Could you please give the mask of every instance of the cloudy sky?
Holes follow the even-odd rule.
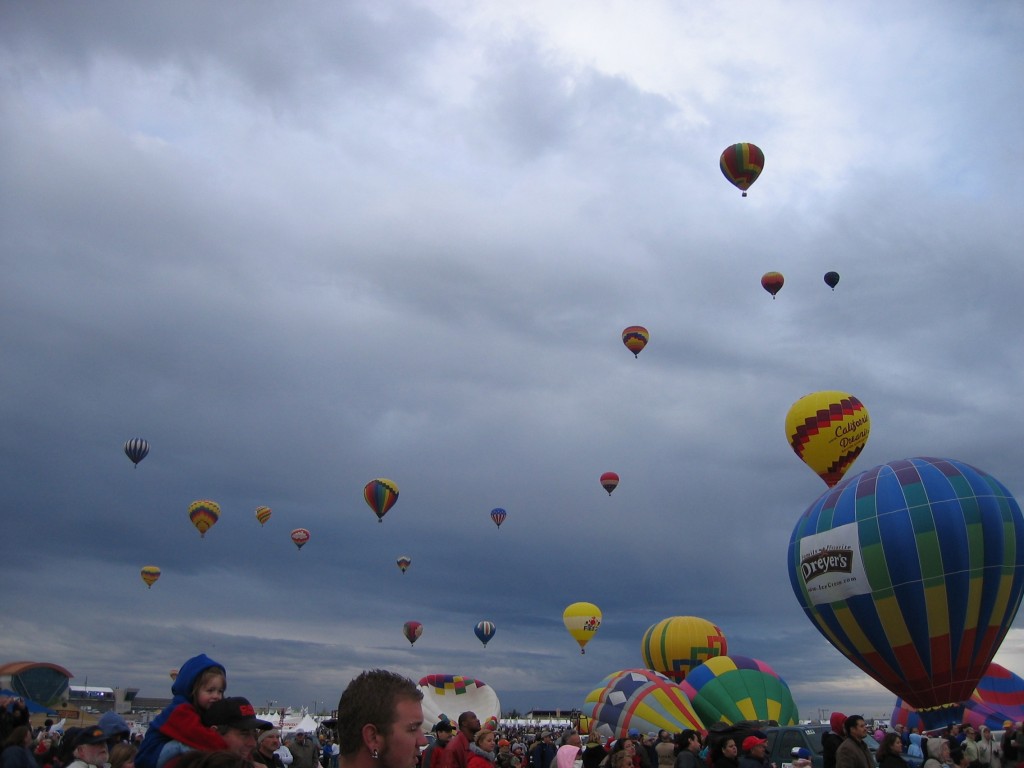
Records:
[[[895,699],[834,650],[807,621],[789,586],[785,551],[797,518],[826,487],[789,449],[782,426],[790,404],[815,389],[851,391],[869,408],[873,432],[855,470],[910,456],[947,456],[981,467],[1023,495],[1020,241],[1024,8],[1018,3],[745,1],[365,2],[0,3],[0,314],[2,338],[0,477],[4,490],[2,661],[43,660],[67,666],[77,684],[137,686],[143,696],[169,695],[168,669],[203,651],[227,665],[230,692],[262,704],[331,707],[352,675],[378,665],[410,675],[457,673],[488,681],[506,708],[575,708],[607,673],[639,665],[643,630],[668,615],[701,615],[722,627],[733,653],[764,659],[788,681],[805,718],[835,709],[887,715]],[[745,200],[717,168],[721,150],[738,141],[756,142],[767,156],[764,172]],[[600,605],[605,622],[583,656],[562,625],[562,608],[580,599]],[[399,501],[380,524],[361,498],[365,482],[383,475],[400,485]],[[222,505],[222,519],[202,540],[188,520],[188,504],[207,497]],[[995,660],[1024,674],[1024,626],[1019,618]],[[652,340],[637,360],[620,343],[623,327],[646,325]],[[135,436],[150,441],[151,454],[134,470],[121,446]],[[774,302],[758,283],[765,271],[783,271],[787,282]],[[472,633],[481,618],[499,627],[486,649]],[[400,634],[407,619],[425,625],[414,648]],[[151,591],[138,576],[148,563],[164,569]],[[607,469],[622,477],[610,498],[597,481]],[[301,525],[313,536],[299,552],[288,535]],[[509,512],[499,531],[487,514],[496,506]],[[265,528],[253,516],[259,504],[274,510]],[[843,277],[833,293],[821,279],[831,269]]]

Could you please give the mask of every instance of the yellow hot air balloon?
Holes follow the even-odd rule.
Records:
[[[787,414],[785,424],[787,440],[797,456],[822,478],[830,488],[836,485],[861,453],[867,441],[870,430],[870,420],[867,410],[855,396],[839,391],[820,391],[806,395],[794,403]]]
[[[154,583],[160,578],[161,570],[159,567],[150,565],[151,566],[146,566],[141,569],[141,578],[146,583],[148,588],[151,588]]]
[[[676,682],[682,682],[693,668],[698,666],[712,657],[728,654],[727,640],[719,627],[704,618],[689,616],[676,616],[664,619],[648,628],[642,637],[641,652],[644,663],[647,668],[661,673]]]
[[[201,534],[201,537],[205,537],[205,533],[217,522],[220,516],[220,508],[217,503],[209,500],[199,500],[193,502],[189,508],[189,516],[193,524]]]
[[[255,515],[262,527],[267,522],[272,515],[272,512],[270,508],[265,506],[258,506],[255,511]]]
[[[568,606],[563,613],[563,621],[567,629],[580,646],[582,655],[585,651],[585,646],[594,635],[601,624],[602,614],[597,606],[588,602],[577,602]]]

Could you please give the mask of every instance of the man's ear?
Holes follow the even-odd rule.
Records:
[[[379,752],[384,746],[384,738],[377,728],[375,724],[369,723],[362,727],[361,732],[364,744],[371,753]]]

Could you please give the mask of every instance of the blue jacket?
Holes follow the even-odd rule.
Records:
[[[203,653],[189,659],[180,667],[171,689],[173,696],[171,703],[151,722],[134,760],[136,768],[156,768],[161,750],[171,739],[160,731],[174,709],[185,702],[191,704],[191,692],[196,682],[204,671],[212,667],[224,669],[223,665],[211,659]]]

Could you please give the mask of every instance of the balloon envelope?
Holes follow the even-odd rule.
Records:
[[[993,662],[989,666],[972,695],[964,704],[962,720],[978,729],[986,726],[991,730],[1003,730],[1005,721],[1019,722],[1024,721],[1024,680],[1006,668]],[[898,697],[890,724],[903,724],[908,732],[916,726],[921,726],[922,730],[932,728],[928,722],[930,711],[921,713]]]
[[[423,628],[421,623],[416,621],[408,621],[403,626],[403,634],[412,646],[422,634]]]
[[[765,663],[756,659],[739,656],[717,656],[694,668],[680,686],[686,693],[696,712],[705,723],[724,722],[734,724],[744,720],[761,721],[772,720],[781,725],[793,725],[799,722],[797,708],[787,684]]]
[[[764,289],[771,294],[774,300],[776,294],[783,288],[784,278],[781,273],[775,271],[765,272],[761,279],[761,284]]]
[[[605,736],[625,737],[630,729],[635,728],[644,733],[665,729],[672,733],[678,733],[686,729],[704,730],[704,726],[680,686],[656,672],[645,669],[627,669],[612,674],[603,679],[599,685],[586,696],[583,709],[597,725],[598,732]]]
[[[291,533],[291,539],[299,550],[310,540],[310,531],[304,528],[296,528]]]
[[[824,281],[828,286],[834,290],[840,279],[839,273],[834,271],[830,271],[825,273],[824,277]]]
[[[500,527],[507,517],[507,511],[501,508],[495,508],[490,513],[490,517],[500,530]]]
[[[847,393],[838,391],[820,391],[803,396],[790,407],[785,422],[787,440],[798,457],[823,479],[830,488],[838,483],[863,450],[870,434],[870,418],[867,410],[857,398]]]
[[[684,680],[690,671],[710,658],[728,654],[727,640],[719,627],[703,618],[690,616],[677,616],[664,619],[648,628],[641,641],[641,652],[644,663],[648,668],[656,671],[677,682]]]
[[[483,644],[486,648],[487,643],[494,635],[496,631],[496,627],[494,623],[489,621],[484,620],[477,623],[474,630],[477,637]]]
[[[629,326],[622,331],[622,341],[629,351],[633,352],[636,358],[649,342],[649,332],[642,326]]]
[[[423,730],[429,732],[433,725],[444,715],[454,723],[462,712],[473,711],[482,723],[491,718],[498,718],[501,714],[500,702],[493,688],[481,681],[470,677],[447,674],[431,674],[419,679],[418,686],[424,697],[421,703],[424,717]]]
[[[911,458],[880,465],[843,481],[821,496],[801,516],[790,538],[788,568],[793,591],[811,622],[832,644],[868,675],[916,708],[940,707],[969,699],[1015,617],[1024,591],[1024,522],[1017,502],[1000,482],[983,471],[949,458]]]
[[[403,575],[411,564],[411,558],[407,556],[400,556],[396,561],[397,566],[402,571]]]
[[[146,566],[141,569],[141,577],[149,589],[160,577],[161,569],[156,566]]]
[[[600,477],[600,483],[610,496],[619,483],[619,476],[614,472],[605,472]]]
[[[577,602],[568,606],[563,613],[563,621],[568,631],[581,647],[581,653],[585,653],[585,647],[600,626],[602,618],[601,610],[594,604],[587,602]]]
[[[764,168],[764,155],[760,148],[751,143],[737,143],[725,149],[720,157],[720,169],[727,180],[742,191],[742,197],[748,196],[746,190],[754,183]]]
[[[197,500],[192,503],[189,508],[189,516],[192,523],[200,533],[201,537],[205,537],[205,533],[219,520],[220,514],[220,506],[215,502],[208,500]]]
[[[396,502],[399,494],[397,484],[387,478],[378,478],[368,482],[364,488],[364,498],[366,502],[377,516],[380,523],[383,517]]]
[[[256,507],[255,515],[262,527],[270,519],[272,512],[270,508],[265,506]]]
[[[149,451],[149,445],[146,440],[139,438],[127,440],[123,448],[125,453],[135,466],[147,456]]]

